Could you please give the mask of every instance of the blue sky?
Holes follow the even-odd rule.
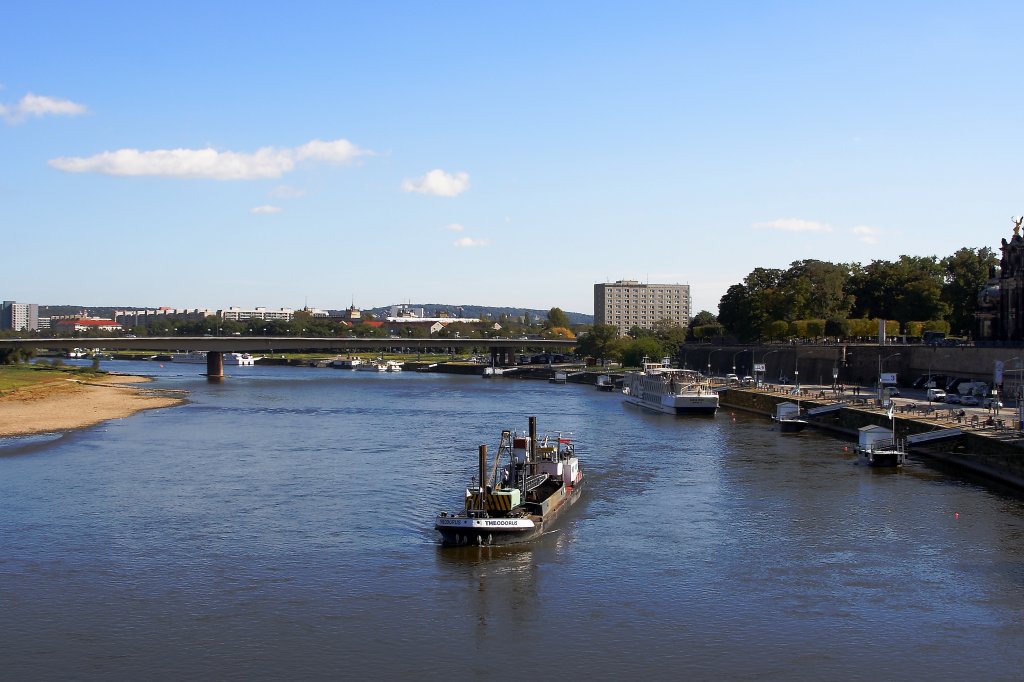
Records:
[[[8,2],[0,22],[0,229],[5,237],[0,298],[36,303],[192,307],[372,307],[407,301],[565,309],[592,314],[594,283],[622,279],[691,284],[695,309],[716,311],[721,294],[757,266],[781,268],[800,258],[863,263],[907,254],[947,256],[962,246],[994,248],[1011,233],[1010,217],[1024,212],[1023,3],[742,2],[152,3]]]

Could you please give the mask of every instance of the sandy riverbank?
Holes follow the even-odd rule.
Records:
[[[180,405],[187,401],[175,392],[160,391],[150,392],[145,385],[150,380],[145,377],[109,374],[86,380],[64,380],[27,387],[0,396],[0,437],[6,437],[55,432],[87,427],[109,420],[127,417],[144,410]]]

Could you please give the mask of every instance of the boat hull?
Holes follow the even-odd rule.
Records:
[[[552,530],[557,520],[580,498],[586,480],[583,476],[574,486],[566,487],[565,497],[560,504],[552,506],[548,512],[541,516],[532,515],[521,518],[475,518],[459,515],[437,517],[434,528],[441,534],[443,546],[463,546],[468,545],[497,546],[527,543]]]
[[[664,396],[660,402],[649,401],[629,394],[624,394],[624,399],[629,403],[662,413],[680,415],[707,415],[712,416],[716,413],[719,406],[718,395],[688,397],[684,396]]]
[[[895,468],[900,466],[904,463],[905,457],[905,453],[900,450],[884,449],[880,450],[862,449],[857,449],[862,462],[868,466],[880,468]]]
[[[801,419],[780,419],[778,422],[781,433],[798,433],[804,430],[809,422]]]

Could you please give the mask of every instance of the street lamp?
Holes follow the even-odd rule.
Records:
[[[794,353],[794,387],[798,392],[800,388],[799,376],[798,361],[798,353],[796,350]]]
[[[711,359],[714,353],[724,350],[723,348],[718,348],[711,351],[708,356],[708,361],[707,365],[708,371],[707,375],[710,379],[711,375]]]
[[[763,382],[767,374],[765,362],[768,355],[779,352],[779,349],[772,350],[766,351],[762,357],[761,363],[764,368],[762,371],[762,376],[761,378]],[[756,382],[756,376],[755,379]]]
[[[895,357],[900,356],[900,353],[895,353],[882,358],[880,354],[879,357],[877,387],[879,403],[882,399],[882,371],[885,361]]]
[[[733,354],[732,361],[732,366],[733,374],[736,374],[736,359],[739,354],[743,353],[748,351],[750,349],[743,349]]]

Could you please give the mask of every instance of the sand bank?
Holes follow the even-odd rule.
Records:
[[[145,384],[150,381],[147,377],[109,374],[86,380],[64,380],[27,387],[0,396],[0,437],[5,437],[56,432],[91,426],[109,420],[127,417],[143,410],[180,405],[186,402],[182,392],[147,390]]]

